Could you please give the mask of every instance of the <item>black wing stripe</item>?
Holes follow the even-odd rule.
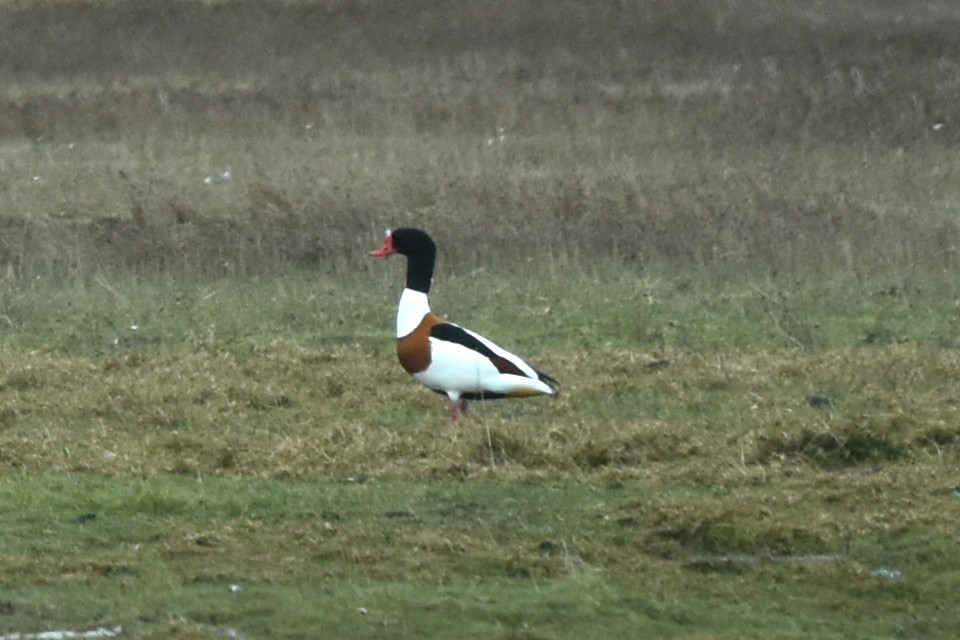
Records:
[[[556,379],[549,375],[539,370],[534,369],[540,380],[549,386],[557,395],[560,391],[560,384]]]
[[[482,342],[461,327],[447,323],[441,323],[432,327],[430,335],[434,338],[461,345],[479,353],[490,360],[500,373],[518,375],[524,377],[530,377],[513,363],[494,352]]]

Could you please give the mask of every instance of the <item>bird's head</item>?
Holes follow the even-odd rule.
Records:
[[[424,231],[412,228],[401,228],[392,231],[388,230],[385,235],[384,244],[380,249],[370,252],[370,256],[381,257],[388,257],[393,254],[399,253],[408,257],[428,257],[431,261],[436,253],[436,246],[431,237]]]

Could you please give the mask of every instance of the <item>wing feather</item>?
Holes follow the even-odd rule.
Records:
[[[507,356],[512,355],[474,333],[452,323],[441,323],[432,327],[430,335],[434,338],[463,346],[484,356],[493,364],[500,373],[531,377],[528,372],[523,369],[512,359]],[[492,347],[496,347],[501,353],[497,353]]]

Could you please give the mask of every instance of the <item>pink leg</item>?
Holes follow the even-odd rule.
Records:
[[[452,422],[455,427],[459,427],[461,423],[466,410],[466,401],[458,398],[456,399],[450,398],[449,405],[450,413]]]

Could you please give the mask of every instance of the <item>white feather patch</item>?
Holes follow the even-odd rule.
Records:
[[[538,376],[533,368],[524,361],[518,356],[501,347],[495,343],[468,329],[463,330],[477,339],[497,355],[507,360],[515,365],[529,377],[538,380]]]
[[[487,393],[512,394],[525,392],[551,395],[554,391],[538,379],[535,374],[531,378],[510,374],[502,374],[487,357],[465,346],[430,337],[431,355],[431,364],[426,370],[414,374],[414,378],[429,388],[455,394],[468,393]],[[499,348],[489,347],[499,355],[506,353],[512,356],[512,361],[519,359]],[[493,344],[485,340],[484,344]],[[524,365],[528,370],[530,365]]]
[[[413,332],[420,324],[423,319],[430,311],[427,294],[410,289],[404,289],[399,303],[398,310],[396,330],[397,339],[403,337]]]

